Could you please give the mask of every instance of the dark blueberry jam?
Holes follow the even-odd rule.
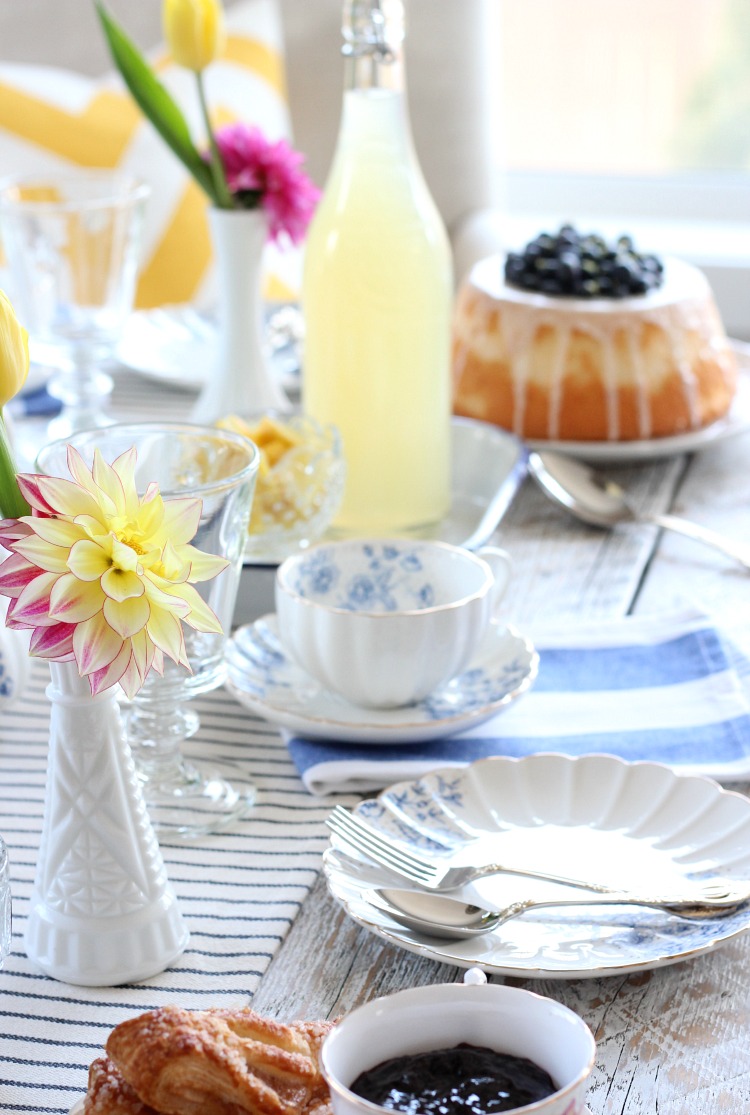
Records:
[[[352,1092],[379,1106],[413,1115],[489,1115],[512,1111],[547,1097],[557,1090],[548,1073],[530,1060],[462,1042],[454,1047],[401,1056],[381,1063],[359,1075],[351,1086]]]

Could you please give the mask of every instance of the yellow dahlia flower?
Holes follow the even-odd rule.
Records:
[[[189,544],[199,525],[202,501],[191,498],[164,500],[154,484],[139,498],[135,484],[136,451],[132,449],[108,465],[97,450],[90,470],[75,449],[67,449],[71,480],[36,475],[19,477],[20,486],[36,514],[0,523],[0,543],[12,552],[0,568],[0,594],[11,597],[7,625],[32,630],[30,653],[56,660],[75,659],[81,676],[88,676],[93,694],[119,682],[130,698],[139,690],[152,667],[161,674],[165,655],[188,668],[182,623],[202,632],[221,632],[220,622],[192,585],[216,576],[229,564],[223,559],[204,553]]]

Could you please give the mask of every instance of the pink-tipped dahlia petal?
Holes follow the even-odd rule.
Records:
[[[127,640],[122,646],[121,650],[109,664],[101,669],[92,671],[88,675],[91,692],[94,696],[98,693],[116,684],[121,683],[123,678],[131,663],[132,655],[130,644]],[[126,693],[129,697],[133,697],[142,683],[142,679],[134,691]]]
[[[40,488],[39,482],[45,478],[40,474],[18,474],[17,480],[20,491],[33,510],[39,512],[43,515],[53,515],[57,512],[55,506],[49,503]]]
[[[74,659],[73,642],[74,626],[64,623],[59,623],[48,627],[34,629],[31,635],[29,653],[34,656],[56,661],[70,661]]]
[[[62,548],[67,551],[78,541],[82,538],[82,529],[74,522],[62,517],[45,517],[34,517],[30,524],[34,536],[50,546]]]
[[[35,565],[39,569],[47,572],[60,574],[68,571],[68,565],[67,560],[69,551],[65,547],[53,545],[43,539],[32,534],[28,537],[20,539],[12,544],[12,549]]]
[[[136,695],[143,685],[145,678],[140,672],[132,654],[126,668],[119,680],[120,685],[128,697],[131,699]]]
[[[106,621],[115,632],[124,639],[128,639],[137,632],[143,630],[146,626],[151,614],[151,607],[145,594],[139,597],[133,597],[122,601],[118,601],[108,598],[104,600],[103,614]]]
[[[57,580],[57,575],[52,573],[41,573],[24,587],[20,594],[10,605],[8,613],[16,622],[31,626],[49,626],[57,622],[49,613],[50,605],[50,595],[52,588]]]
[[[8,518],[0,521],[0,545],[7,549],[11,549],[14,542],[29,536],[33,533],[30,523],[22,519]]]
[[[27,584],[36,578],[39,574],[39,569],[20,555],[12,553],[0,564],[0,595],[14,598],[18,597]]]
[[[122,650],[123,639],[109,625],[101,612],[91,618],[76,625],[73,638],[74,651],[81,675],[85,675],[109,665]]]
[[[73,518],[81,514],[97,516],[98,506],[94,497],[69,479],[39,475],[27,478],[35,482],[37,503],[31,505],[39,506],[40,510],[46,507],[48,515],[64,514]]]
[[[52,587],[49,597],[49,608],[50,616],[59,621],[72,624],[76,624],[89,619],[101,610],[104,597],[98,583],[82,581],[69,572],[60,576]]]

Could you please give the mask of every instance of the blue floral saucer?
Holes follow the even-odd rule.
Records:
[[[280,641],[275,614],[270,614],[237,630],[227,648],[228,677],[226,684],[235,699],[270,722],[308,738],[387,744],[426,741],[461,732],[492,717],[529,688],[538,673],[538,656],[531,643],[511,626],[491,625],[468,669],[442,686],[418,703],[395,709],[369,709],[356,706],[328,690],[289,659]]]

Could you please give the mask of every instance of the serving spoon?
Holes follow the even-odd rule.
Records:
[[[621,906],[637,905],[662,910],[668,914],[692,920],[728,917],[745,903],[727,907],[718,907],[706,904],[670,903],[666,897],[662,901],[653,897],[643,897],[627,893],[585,894],[574,897],[556,897],[518,900],[498,909],[486,909],[464,901],[440,895],[399,888],[372,888],[363,894],[369,904],[387,915],[396,922],[425,935],[445,939],[465,939],[489,933],[506,922],[530,910],[555,907],[616,905]]]
[[[670,530],[714,548],[736,561],[746,570],[750,570],[750,545],[733,542],[700,525],[670,514],[641,514],[636,512],[623,489],[615,483],[600,476],[586,465],[563,454],[545,450],[530,452],[528,460],[529,471],[542,489],[552,500],[586,523],[605,528],[646,523]]]

